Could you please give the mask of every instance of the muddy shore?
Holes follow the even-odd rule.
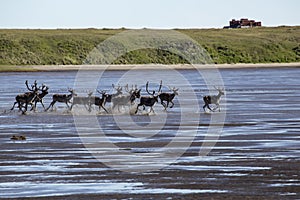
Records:
[[[144,69],[147,70],[172,69],[212,69],[210,68],[217,69],[232,69],[255,68],[296,68],[300,67],[300,63],[261,63],[253,64],[217,64],[209,65],[211,64],[201,65],[190,65],[186,64],[168,65],[155,64],[129,65],[45,65],[23,66],[14,66],[14,68],[18,70],[15,71],[22,71],[23,68],[25,72],[26,71],[63,71],[86,70],[131,70],[135,69],[140,70]]]

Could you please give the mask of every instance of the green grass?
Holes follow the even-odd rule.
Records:
[[[91,50],[107,38],[123,31],[125,29],[69,29],[47,30],[28,30],[0,29],[0,66],[0,72],[5,66],[12,65],[57,65],[82,64],[85,59]],[[191,37],[206,49],[215,63],[277,63],[300,62],[300,26],[292,27],[268,27],[244,29],[180,29],[176,30]],[[168,64],[187,63],[187,61],[175,54],[158,49],[142,49],[127,53],[113,62],[116,64],[134,64],[155,63]]]

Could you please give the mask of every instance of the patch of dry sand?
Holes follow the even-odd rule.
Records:
[[[219,69],[223,69],[240,68],[238,69],[247,68],[264,68],[287,67],[300,67],[300,63],[261,63],[259,64],[220,64],[216,65],[212,64],[202,65],[197,65],[181,64],[173,65],[151,64],[129,65],[45,65],[29,66],[32,68],[39,71],[62,71],[85,70],[130,70],[134,69],[138,70],[147,69],[145,70],[164,69],[208,69],[212,68]]]

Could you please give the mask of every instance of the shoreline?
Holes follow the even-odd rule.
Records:
[[[66,71],[89,70],[95,71],[100,70],[160,70],[173,69],[178,70],[183,69],[181,70],[196,69],[237,69],[260,68],[296,68],[300,67],[300,62],[298,63],[255,63],[257,64],[249,63],[227,64],[209,64],[201,65],[179,64],[170,65],[158,64],[141,64],[119,65],[44,65],[22,66],[0,66],[0,72],[33,72],[54,71]]]

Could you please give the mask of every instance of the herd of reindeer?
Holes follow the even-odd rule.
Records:
[[[68,109],[71,111],[74,105],[83,105],[90,113],[94,105],[99,107],[99,112],[102,108],[107,114],[108,112],[105,107],[106,103],[111,103],[111,108],[113,112],[117,108],[120,113],[120,107],[129,106],[129,107],[135,104],[135,100],[138,99],[140,100],[135,110],[135,114],[139,111],[139,107],[143,106],[143,111],[147,107],[151,107],[149,112],[154,112],[153,107],[159,100],[164,109],[171,108],[174,106],[173,98],[178,94],[178,88],[173,87],[169,87],[170,92],[161,92],[162,85],[162,81],[160,82],[159,89],[156,91],[149,92],[148,88],[149,82],[146,83],[146,91],[150,96],[141,96],[141,89],[138,89],[136,85],[131,87],[130,90],[128,85],[124,86],[116,86],[112,83],[112,87],[117,91],[112,94],[106,94],[106,92],[97,90],[100,96],[93,96],[93,92],[89,92],[87,97],[78,96],[73,89],[68,89],[69,94],[53,94],[51,103],[47,109],[44,105],[43,99],[48,93],[49,87],[43,84],[39,87],[36,80],[30,88],[26,79],[25,85],[29,91],[23,94],[20,94],[15,97],[15,102],[11,110],[15,109],[15,104],[24,115],[27,112],[29,104],[31,106],[31,110],[35,111],[38,103],[42,104],[44,111],[48,111],[51,108],[58,102],[66,104]],[[203,96],[204,105],[203,108],[205,112],[207,107],[211,111],[220,110],[219,102],[222,95],[224,95],[224,91],[222,89],[214,87],[219,92],[218,95]],[[214,104],[217,106],[212,109],[209,104]],[[123,91],[124,88],[125,94]]]

